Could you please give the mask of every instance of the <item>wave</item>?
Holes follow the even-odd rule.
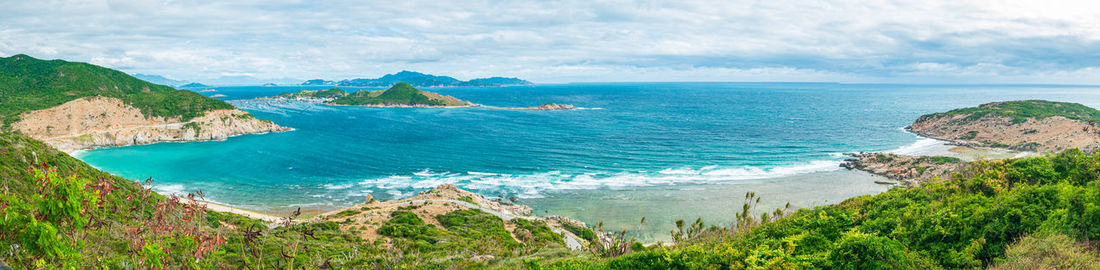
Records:
[[[615,189],[632,187],[683,184],[713,183],[776,178],[811,173],[839,170],[839,160],[817,160],[803,163],[777,166],[748,166],[732,167],[714,166],[669,168],[653,172],[644,171],[626,172],[600,172],[568,173],[560,171],[552,171],[529,174],[512,174],[477,172],[453,173],[424,170],[408,175],[396,175],[362,180],[354,184],[360,189],[384,190],[395,197],[410,196],[415,193],[406,191],[430,189],[443,184],[452,184],[462,188],[500,193],[510,193],[522,198],[541,197],[540,193],[546,191],[610,188]],[[347,185],[324,185],[328,188],[344,187]]]

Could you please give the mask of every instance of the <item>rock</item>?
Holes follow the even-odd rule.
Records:
[[[485,254],[487,255],[479,255],[471,257],[470,260],[476,262],[483,262],[495,259],[495,256]]]
[[[368,204],[375,202],[375,200],[371,194],[367,194],[366,197],[365,202]]]

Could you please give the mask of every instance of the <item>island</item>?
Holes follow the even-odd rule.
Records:
[[[285,92],[277,96],[269,97],[261,97],[257,99],[279,99],[321,103],[334,106],[394,107],[475,107],[480,105],[467,101],[461,100],[451,96],[420,90],[407,83],[400,82],[385,90],[361,90],[349,93],[342,89],[336,88],[321,90],[305,90],[294,93]]]
[[[105,146],[119,146],[174,141],[220,140],[236,135],[285,131],[290,129],[265,120],[260,120],[228,103],[194,92],[146,82],[119,71],[85,63],[57,60],[47,61],[20,54],[0,59],[0,81],[4,83],[0,91],[0,117],[0,132],[15,132],[40,140],[66,152]]]
[[[189,83],[182,85],[179,86],[179,88],[206,88],[211,86],[200,83],[194,82],[196,83]]]
[[[320,79],[315,79],[304,82],[300,85],[327,85],[344,86],[367,87],[390,87],[400,82],[404,82],[416,87],[490,87],[513,86],[525,86],[534,85],[531,82],[517,78],[499,77],[479,78],[466,81],[459,80],[448,76],[439,76],[410,71],[403,71],[393,74],[388,74],[378,78],[363,78],[342,80],[337,82]]]

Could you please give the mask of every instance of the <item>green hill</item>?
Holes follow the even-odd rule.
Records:
[[[1064,102],[1060,102],[1041,100],[1021,100],[1017,101],[996,102],[984,104],[977,107],[972,107],[951,110],[946,112],[923,115],[917,121],[925,119],[936,118],[960,115],[967,115],[962,121],[976,120],[986,116],[994,116],[1007,117],[1012,119],[1013,123],[1021,123],[1029,119],[1042,119],[1055,116],[1061,116],[1070,119],[1086,121],[1096,121],[1100,120],[1100,111],[1081,104]]]
[[[49,108],[83,97],[94,96],[115,97],[141,110],[147,116],[155,116],[185,120],[200,116],[206,111],[220,109],[233,109],[233,106],[223,101],[212,99],[191,91],[179,90],[166,86],[154,84],[140,80],[122,72],[90,64],[57,60],[41,60],[22,54],[0,59],[0,119],[5,129],[18,120],[18,115],[24,112]]]
[[[336,99],[327,103],[341,105],[366,105],[389,106],[471,106],[474,104],[451,97],[417,89],[408,83],[401,82],[386,90],[369,91],[363,90],[357,91],[345,96]]]

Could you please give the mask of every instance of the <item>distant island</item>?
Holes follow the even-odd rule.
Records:
[[[211,86],[199,83],[187,83],[189,84],[185,84],[178,87],[181,88],[202,88],[209,87]]]
[[[344,86],[367,87],[387,87],[392,86],[400,82],[404,82],[416,87],[492,87],[534,85],[531,82],[516,78],[499,77],[481,78],[474,79],[467,81],[463,81],[447,76],[439,76],[409,71],[402,71],[395,74],[388,74],[379,78],[371,79],[362,78],[337,81],[332,81],[320,79],[309,80],[302,83],[302,85],[321,85]]]
[[[138,73],[131,76],[149,82],[157,84],[172,86],[177,86],[182,85],[190,83],[186,81],[170,79],[160,75],[144,74]]]
[[[321,90],[304,90],[294,93],[285,92],[277,96],[269,97],[261,97],[257,99],[281,99],[320,103],[337,106],[395,107],[471,107],[479,105],[449,96],[418,89],[408,83],[400,82],[385,90],[362,90],[349,93],[342,89],[336,88]]]

